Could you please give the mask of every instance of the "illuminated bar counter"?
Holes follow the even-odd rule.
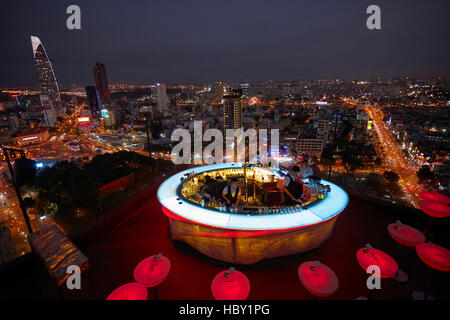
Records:
[[[283,176],[278,169],[255,167],[244,168],[240,163],[225,163],[197,167],[186,170],[172,176],[162,183],[157,193],[164,214],[169,217],[172,240],[183,241],[209,257],[236,264],[252,264],[264,259],[304,252],[316,248],[330,236],[338,216],[345,208],[348,202],[348,195],[343,189],[332,183],[322,180],[318,183],[305,184],[310,196],[304,203],[288,206],[280,204],[274,205],[265,203],[264,185],[279,183]],[[206,205],[201,195],[201,187],[207,174],[214,182],[221,181],[225,183],[231,178],[238,179],[240,186],[244,192],[242,204],[237,210],[226,210],[216,201],[210,201]]]

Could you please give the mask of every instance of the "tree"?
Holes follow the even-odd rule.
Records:
[[[153,140],[157,140],[160,139],[162,131],[162,126],[160,122],[158,121],[152,121],[150,125],[151,136]]]
[[[399,181],[399,177],[397,173],[395,172],[389,171],[385,171],[383,174],[384,179],[388,181],[390,183],[397,183]]]
[[[383,182],[379,175],[378,175],[375,173],[370,173],[367,177],[367,188],[368,186],[369,190],[373,190],[378,196],[382,196],[385,192],[385,187]]]
[[[391,171],[385,171],[383,174],[383,178],[385,179],[386,185],[386,191],[394,197],[399,198],[403,195],[402,189],[398,183],[399,179],[400,179],[399,175],[395,172]]]
[[[435,176],[434,172],[431,171],[429,166],[424,165],[418,170],[417,174],[418,180],[419,178],[419,183],[424,183],[428,180],[432,180],[436,177]]]
[[[352,140],[344,145],[340,153],[341,160],[347,172],[353,172],[363,167],[364,144],[356,142]]]
[[[93,158],[91,162],[87,163],[81,168],[73,163],[66,161],[58,162],[51,167],[44,168],[36,178],[35,183],[38,193],[38,197],[42,200],[46,200],[50,203],[55,203],[58,209],[59,214],[68,212],[72,212],[74,208],[87,207],[96,205],[98,188],[103,185],[125,176],[133,172],[138,169],[152,164],[154,160],[134,152],[121,151],[116,153],[99,155]]]
[[[35,202],[31,197],[27,197],[23,199],[23,203],[26,208],[32,208],[35,203]]]
[[[322,152],[320,160],[322,165],[325,166],[329,166],[333,164],[334,164],[335,160],[333,159],[333,155],[332,144],[328,143],[327,143]]]

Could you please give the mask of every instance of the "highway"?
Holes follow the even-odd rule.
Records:
[[[382,122],[384,115],[381,109],[370,106],[366,106],[366,111],[371,119],[379,140],[379,146],[377,151],[379,154],[383,154],[383,167],[385,171],[394,171],[399,175],[400,179],[399,184],[406,196],[405,200],[418,209],[419,193],[421,191],[416,173],[419,169],[412,159],[408,158],[403,151],[401,146],[396,142],[393,136]],[[383,151],[381,151],[381,146],[383,147]]]

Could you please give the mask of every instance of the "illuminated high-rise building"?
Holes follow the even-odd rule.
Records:
[[[215,102],[220,102],[222,99],[224,94],[225,84],[223,81],[217,81],[216,83],[215,81],[213,88],[214,98]]]
[[[40,95],[40,101],[41,103],[45,126],[50,127],[54,127],[56,124],[56,113],[52,102],[49,96],[47,95]]]
[[[97,62],[93,69],[94,76],[96,88],[99,94],[100,98],[102,104],[109,104],[110,99],[109,94],[109,88],[108,83],[105,66],[104,64]]]
[[[38,83],[42,95],[46,95],[56,104],[60,99],[60,95],[58,83],[57,83],[53,68],[43,45],[39,38],[31,35],[31,40],[32,46],[35,65],[38,77]]]
[[[242,83],[241,82],[240,87],[242,91],[242,97],[244,98],[248,98],[249,96],[249,90],[250,84],[248,83]]]
[[[225,134],[227,129],[239,129],[243,127],[242,122],[242,110],[241,101],[242,91],[239,89],[234,89],[230,87],[224,92],[223,98],[224,130]]]
[[[94,116],[96,116],[99,112],[99,95],[97,91],[95,86],[86,86],[85,89],[87,98],[88,106]]]
[[[156,84],[151,86],[151,92],[152,100],[155,104],[157,106],[157,110],[163,114],[166,115],[168,114],[168,99],[167,95],[166,86],[163,84],[158,83]]]

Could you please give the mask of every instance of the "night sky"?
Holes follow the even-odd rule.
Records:
[[[58,81],[64,85],[93,83],[92,67],[97,61],[105,63],[110,83],[126,83],[147,84],[158,81],[167,83],[224,80],[291,80],[300,79],[450,75],[450,18],[450,0],[414,0],[376,1],[372,0],[288,1],[238,0],[234,1],[128,0],[119,1],[107,0],[72,1],[54,0],[2,0],[0,14],[1,45],[0,52],[0,86],[20,86],[35,85],[37,80],[33,64],[30,34],[40,37],[53,63]],[[81,31],[71,31],[66,28],[66,7],[74,3],[81,7]],[[381,30],[367,30],[366,25],[366,7],[374,3],[381,7]]]

